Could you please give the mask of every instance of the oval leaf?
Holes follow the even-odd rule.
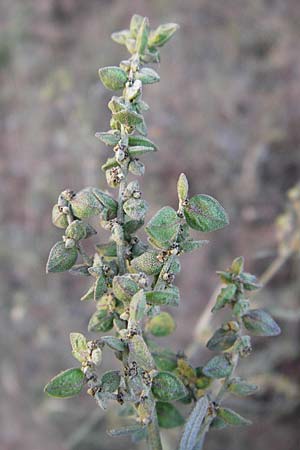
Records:
[[[100,79],[105,87],[110,90],[118,90],[123,89],[125,85],[127,80],[127,76],[126,72],[122,69],[118,67],[111,66],[109,67],[100,68],[99,71],[99,75]]]
[[[180,379],[172,373],[164,371],[158,373],[158,375],[154,377],[152,385],[152,391],[155,397],[159,400],[165,402],[173,401],[178,400],[186,396],[187,392],[186,388]]]
[[[249,310],[242,318],[244,325],[253,335],[260,336],[275,336],[279,335],[281,331],[279,326],[274,320],[266,311],[259,309],[255,309],[253,310]]]
[[[174,406],[170,403],[160,402],[156,402],[156,408],[158,419],[158,423],[161,428],[167,428],[165,429],[174,428],[180,426],[184,424],[184,419],[180,413],[175,406]]]
[[[217,200],[212,197],[207,195],[200,194],[191,198],[184,207],[184,214],[187,222],[190,227],[199,231],[206,232],[214,231],[224,227],[229,223],[229,220],[227,214],[224,209]]]
[[[46,273],[53,272],[62,272],[70,269],[75,264],[77,257],[77,248],[75,247],[70,248],[66,249],[64,241],[59,241],[51,248],[50,252],[46,267]]]
[[[45,387],[45,392],[50,396],[62,398],[66,398],[74,396],[80,393],[85,382],[85,376],[81,369],[77,368],[72,368],[60,373],[51,380]]]

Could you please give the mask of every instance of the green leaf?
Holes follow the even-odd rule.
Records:
[[[98,253],[103,256],[112,257],[116,257],[117,255],[116,243],[113,241],[110,242],[102,244],[97,244],[96,247]]]
[[[222,288],[220,292],[217,297],[215,305],[212,309],[212,312],[215,312],[219,310],[229,303],[233,298],[235,294],[237,289],[235,284],[230,284],[223,288]]]
[[[78,241],[85,238],[87,234],[87,224],[79,220],[74,220],[74,221],[70,223],[66,229],[65,234],[67,238],[73,239],[76,241]]]
[[[117,130],[111,130],[107,132],[97,132],[95,135],[95,137],[102,141],[105,144],[109,146],[113,146],[117,145],[120,139],[121,139],[121,135],[119,131]]]
[[[166,312],[163,312],[151,318],[146,325],[146,331],[148,331],[155,336],[159,337],[166,336],[174,332],[176,327],[175,321],[174,320],[170,314]]]
[[[57,203],[53,206],[52,213],[52,222],[56,227],[64,229],[67,228],[68,224],[68,222],[67,215],[62,212],[61,211]]]
[[[89,355],[89,350],[88,348],[86,339],[84,335],[80,333],[70,333],[70,340],[72,348],[72,353],[75,358],[81,363],[86,360]]]
[[[143,136],[137,135],[132,135],[128,137],[128,143],[129,147],[140,146],[147,147],[151,147],[156,150],[157,150],[157,146],[149,139]]]
[[[111,36],[112,40],[119,44],[124,45],[129,37],[130,37],[130,31],[126,29],[127,30],[123,30],[116,32],[112,33]]]
[[[184,419],[180,413],[177,408],[170,403],[160,402],[156,402],[156,408],[158,419],[158,423],[161,428],[165,428],[168,429],[183,425],[185,421],[184,420]]]
[[[135,127],[143,122],[143,116],[134,112],[126,110],[118,112],[112,115],[114,119],[127,127]]]
[[[207,397],[203,395],[197,402],[188,419],[187,420],[181,440],[179,446],[179,450],[194,450],[198,440],[198,435],[202,424],[204,420],[208,410],[209,404]]]
[[[82,276],[90,276],[90,274],[88,270],[89,269],[89,265],[85,264],[81,264],[75,265],[68,271],[73,275]]]
[[[196,230],[204,232],[209,232],[217,230],[222,228],[228,224],[229,220],[227,214],[224,209],[216,199],[207,195],[203,195],[199,194],[191,198],[183,208],[185,217],[187,222],[190,227]]]
[[[101,392],[108,392],[112,393],[116,391],[119,387],[121,379],[121,377],[119,371],[114,370],[112,371],[108,371],[104,373],[101,377],[100,381],[101,387]]]
[[[124,342],[120,339],[116,337],[112,336],[105,336],[101,337],[101,342],[102,342],[107,345],[112,349],[118,351],[124,351],[126,348],[126,346]]]
[[[61,272],[68,270],[75,264],[77,257],[77,247],[67,248],[66,249],[65,244],[63,241],[59,241],[51,248],[50,252],[46,267],[46,273],[54,272],[52,273]]]
[[[122,301],[123,302],[129,302],[134,295],[135,294],[139,291],[139,287],[137,283],[134,281],[130,275],[123,275],[121,276],[115,276],[113,280],[113,292],[117,299]]]
[[[244,259],[242,256],[234,259],[232,263],[230,268],[230,272],[237,276],[241,274],[243,272],[244,264]]]
[[[126,72],[122,69],[119,67],[109,66],[111,67],[107,67],[101,68],[99,70],[99,77],[103,84],[107,89],[116,91],[124,88],[128,78]]]
[[[146,201],[142,199],[139,199],[131,198],[127,200],[123,203],[123,208],[125,212],[131,219],[136,220],[143,220],[148,210],[148,205]]]
[[[225,351],[232,347],[236,341],[238,337],[238,335],[235,331],[231,330],[224,330],[221,328],[217,330],[207,343],[207,347],[212,351]]]
[[[253,335],[260,336],[278,336],[281,332],[280,328],[274,320],[266,311],[259,309],[254,309],[248,311],[242,318],[244,325]]]
[[[261,288],[261,284],[258,281],[255,275],[250,274],[250,273],[243,272],[239,275],[239,279],[243,284],[244,289],[250,291],[256,290],[260,288]]]
[[[181,173],[178,180],[177,185],[177,190],[179,202],[181,203],[187,200],[189,187],[187,178],[185,174],[183,173]]]
[[[153,379],[152,386],[152,391],[154,396],[159,400],[165,402],[173,401],[178,400],[186,396],[187,392],[186,388],[180,379],[172,373],[164,371],[160,371]]]
[[[149,33],[150,29],[149,28],[149,21],[147,17],[144,17],[142,22],[138,30],[136,38],[136,52],[141,55],[143,54],[147,46]]]
[[[144,17],[137,14],[134,14],[131,19],[130,26],[130,30],[131,36],[135,38],[143,22],[144,18]]]
[[[85,376],[81,369],[77,368],[72,368],[60,373],[53,378],[45,387],[45,392],[50,396],[54,397],[65,398],[72,397],[80,393],[84,385],[85,381]]]
[[[226,428],[228,425],[224,420],[217,416],[213,419],[213,420],[210,426],[210,428],[214,429],[219,430]]]
[[[115,429],[108,430],[107,432],[109,436],[114,437],[123,436],[127,436],[137,432],[138,431],[144,431],[145,427],[140,424],[134,424],[136,425],[132,425]]]
[[[104,192],[97,188],[93,188],[92,190],[94,195],[99,201],[109,212],[109,219],[116,217],[117,213],[118,206],[118,202],[110,195]]]
[[[209,241],[207,240],[201,240],[197,241],[190,239],[180,242],[180,251],[184,253],[190,252],[196,249],[197,249],[201,248],[209,243]]]
[[[155,362],[157,369],[164,371],[170,372],[174,371],[177,367],[177,354],[167,348],[162,347],[153,340],[147,337],[147,345],[150,350]]]
[[[224,378],[230,375],[233,367],[229,359],[224,355],[214,356],[202,369],[204,375],[209,376],[207,377],[219,379],[220,378]]]
[[[249,383],[245,380],[239,377],[236,377],[231,379],[227,389],[229,392],[235,394],[235,395],[245,397],[243,396],[248,396],[256,392],[258,388],[258,386],[254,384],[250,383]]]
[[[110,330],[113,326],[113,315],[109,313],[107,309],[106,308],[102,308],[102,309],[96,311],[91,317],[88,326],[88,331],[95,332],[106,332]]]
[[[133,158],[135,158],[147,153],[155,152],[156,150],[152,147],[138,146],[128,147],[129,156]]]
[[[143,163],[138,159],[135,158],[131,160],[128,167],[129,172],[133,174],[133,175],[140,176],[144,175],[145,171],[145,167]]]
[[[224,420],[225,423],[229,425],[239,426],[240,425],[251,425],[251,421],[248,420],[244,418],[240,415],[234,411],[228,408],[219,408],[217,412],[218,417],[219,417]]]
[[[164,45],[173,35],[179,28],[179,25],[178,25],[174,23],[167,23],[162,25],[161,25],[151,32],[149,38],[149,46],[152,47],[159,47]]]
[[[173,286],[160,291],[152,291],[146,292],[146,302],[152,305],[163,305],[178,306],[180,298],[179,289],[175,286]]]
[[[176,212],[172,207],[166,206],[159,210],[149,222],[145,228],[145,230],[150,237],[163,246],[169,247],[172,242],[176,240],[179,231],[180,225],[180,220]]]
[[[160,81],[160,77],[156,71],[151,68],[149,68],[143,67],[138,73],[137,71],[136,78],[138,79],[144,84],[152,84]]]
[[[132,320],[138,322],[142,320],[146,313],[146,299],[145,294],[143,290],[139,290],[132,298],[130,302],[130,320]]]
[[[129,235],[134,233],[143,226],[144,222],[143,220],[128,220],[124,223],[123,230],[124,228],[124,233],[128,233]]]
[[[136,362],[138,366],[139,366],[146,371],[152,371],[155,367],[154,361],[152,356],[142,336],[138,335],[134,335],[128,342],[130,353],[129,355],[131,360]]]
[[[140,256],[136,258],[135,258],[131,261],[131,265],[135,271],[139,272],[140,271],[141,271],[148,275],[154,275],[159,273],[163,265],[163,263],[159,261],[158,262],[157,255],[158,257],[158,252],[152,251],[147,251]]]
[[[80,219],[88,218],[93,216],[98,215],[102,212],[103,206],[99,200],[95,196],[93,192],[93,187],[88,187],[76,193],[76,195],[72,198],[70,202],[72,209],[73,214]]]
[[[100,299],[107,290],[107,286],[105,277],[102,273],[102,275],[98,277],[97,278],[94,285],[94,300],[96,301]]]

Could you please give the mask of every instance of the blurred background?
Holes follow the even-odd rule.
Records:
[[[144,97],[152,106],[146,117],[150,136],[159,146],[161,151],[152,158],[145,155],[146,175],[141,182],[144,195],[154,211],[166,204],[176,207],[176,180],[182,170],[188,175],[193,193],[207,193],[216,197],[225,207],[231,218],[230,227],[210,235],[211,244],[199,252],[184,257],[179,282],[183,300],[175,315],[178,323],[176,331],[169,342],[174,350],[183,350],[192,342],[194,327],[218,281],[215,271],[225,269],[235,256],[246,256],[246,269],[260,276],[277,256],[276,218],[286,207],[286,191],[300,180],[300,4],[298,0],[140,0],[0,0],[0,106],[1,244],[0,291],[1,297],[0,340],[0,448],[4,450],[92,450],[133,448],[129,440],[108,438],[104,431],[118,421],[113,406],[105,416],[87,395],[65,401],[47,398],[42,391],[45,383],[60,370],[77,365],[71,355],[68,335],[72,331],[85,331],[94,306],[78,301],[87,288],[87,280],[66,275],[45,275],[45,265],[50,248],[62,233],[51,224],[51,209],[61,191],[66,188],[78,190],[88,185],[106,188],[105,178],[99,169],[108,154],[106,148],[94,138],[94,132],[108,130],[109,112],[106,106],[110,96],[98,79],[97,71],[100,66],[116,65],[127,55],[126,50],[109,40],[111,32],[128,27],[132,13],[147,15],[153,27],[165,22],[178,22],[182,28],[164,49],[158,69],[162,82],[145,89]],[[232,403],[255,424],[250,428],[211,432],[207,440],[206,449],[247,450],[297,450],[300,440],[300,370],[299,347],[300,269],[299,258],[291,256],[256,298],[259,304],[278,311],[292,312],[279,319],[283,332],[280,338],[256,340],[254,354],[241,366],[241,372],[258,380],[262,390],[254,398]],[[193,355],[193,362],[198,366],[209,357],[200,349]],[[171,444],[178,434],[173,431],[165,437]],[[105,367],[111,367],[112,362],[105,358]]]

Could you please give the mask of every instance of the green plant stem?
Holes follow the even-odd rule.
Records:
[[[125,178],[121,181],[119,188],[118,203],[118,210],[117,214],[118,222],[122,228],[122,229],[123,231],[124,216],[123,204],[124,202],[124,194],[127,184],[127,169],[125,174],[124,172],[124,174]],[[126,266],[125,249],[124,230],[123,234],[117,244],[117,253],[119,268],[119,274],[122,275],[126,272]]]
[[[203,340],[203,336],[206,332],[212,316],[211,310],[215,304],[216,298],[223,284],[219,284],[211,296],[204,310],[201,315],[196,324],[194,335],[194,340],[187,348],[185,352],[188,357],[190,358],[196,353],[200,346]],[[290,244],[287,250],[283,253],[278,255],[263,273],[258,281],[264,286],[275,276],[286,262],[292,255],[295,251],[296,248],[299,243],[299,233],[294,233],[291,239]]]
[[[161,442],[159,429],[156,410],[154,408],[154,411],[152,415],[152,419],[151,423],[147,426],[147,431],[148,431],[147,435],[147,439],[148,449],[151,450],[163,450],[162,444]]]

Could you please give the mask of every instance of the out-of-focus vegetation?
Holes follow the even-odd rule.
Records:
[[[148,118],[149,134],[160,146],[160,156],[146,165],[151,178],[145,176],[142,188],[154,211],[164,202],[177,203],[173,187],[182,166],[193,182],[191,190],[212,193],[225,205],[231,217],[231,227],[211,237],[211,244],[201,254],[188,255],[189,269],[182,272],[179,285],[185,294],[179,312],[181,325],[173,336],[171,346],[185,348],[193,336],[193,326],[208,300],[217,280],[214,271],[227,266],[235,255],[247,255],[248,270],[260,276],[278,254],[274,219],[285,210],[287,190],[299,181],[300,167],[299,99],[300,85],[299,68],[300,6],[297,0],[260,0],[245,3],[241,0],[134,1],[98,0],[0,0],[0,129],[1,149],[0,170],[2,183],[0,216],[1,254],[0,290],[1,294],[1,364],[0,445],[4,450],[28,450],[101,449],[111,448],[112,443],[103,430],[109,427],[97,410],[86,424],[91,408],[91,400],[84,397],[63,402],[45,398],[42,388],[50,375],[72,365],[67,336],[73,330],[84,331],[92,310],[78,301],[78,292],[85,292],[85,280],[69,281],[69,277],[46,277],[44,269],[49,247],[59,234],[51,225],[50,210],[57,193],[69,186],[79,189],[86,185],[99,185],[99,168],[106,155],[100,155],[98,141],[92,136],[97,129],[106,129],[110,114],[103,105],[109,96],[98,80],[97,70],[100,66],[117,63],[124,56],[122,49],[106,38],[113,30],[123,28],[134,12],[149,16],[153,23],[176,21],[181,25],[181,36],[163,57],[160,72],[162,82],[151,89],[151,111]],[[245,415],[260,416],[251,429],[237,430],[235,434],[220,431],[208,436],[207,448],[213,450],[219,448],[257,450],[268,448],[294,450],[299,442],[299,320],[292,314],[293,321],[281,320],[283,336],[260,347],[260,356],[243,368],[265,390],[251,402],[247,402]],[[293,257],[288,260],[257,298],[258,304],[293,311],[299,309],[299,259]],[[128,441],[113,441],[114,449],[128,447]]]

